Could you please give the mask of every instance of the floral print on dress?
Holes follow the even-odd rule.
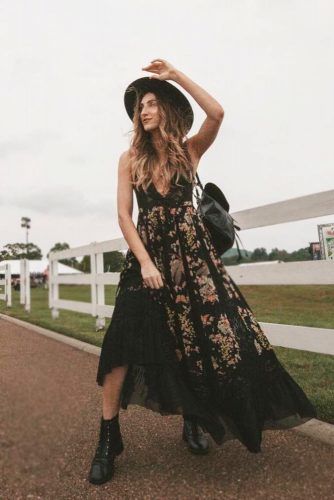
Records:
[[[139,203],[137,227],[139,235],[156,266],[162,274],[164,283],[163,302],[166,312],[170,334],[175,337],[176,345],[182,346],[175,353],[178,361],[183,361],[188,368],[200,376],[203,371],[202,356],[208,357],[217,376],[222,379],[242,361],[242,353],[231,316],[239,315],[239,323],[243,328],[243,335],[247,335],[252,341],[254,353],[260,357],[265,350],[271,351],[272,347],[244,299],[238,292],[222,261],[217,254],[197,208],[192,204],[192,192],[181,189],[178,193],[181,199],[177,200],[174,193],[174,203],[165,203],[166,197],[161,196],[153,191],[153,199],[149,204],[150,196],[142,198],[140,191],[136,191]],[[128,250],[120,281],[120,288],[127,274],[134,268],[140,275],[140,267],[132,251]],[[206,336],[205,353],[204,344],[200,345],[198,341],[200,335]],[[161,295],[152,290],[152,297]],[[131,283],[127,288],[134,289]],[[229,304],[229,308],[224,307]]]

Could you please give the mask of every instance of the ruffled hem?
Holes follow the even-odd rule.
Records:
[[[282,430],[298,426],[317,416],[315,410],[296,383],[291,378],[287,372],[283,372],[277,381],[260,394],[259,390],[255,391],[251,386],[247,392],[242,386],[242,396],[238,391],[241,385],[231,388],[231,398],[223,397],[223,389],[215,405],[207,406],[207,402],[202,403],[194,396],[190,387],[184,382],[184,378],[173,367],[158,365],[130,365],[121,396],[121,408],[126,409],[129,404],[136,404],[156,412],[162,415],[171,415],[186,414],[195,415],[204,431],[209,433],[216,444],[220,445],[231,439],[238,439],[251,452],[261,452],[262,430]]]
[[[139,405],[163,415],[176,415],[187,414],[196,416],[201,427],[210,434],[216,444],[220,445],[231,439],[238,439],[251,452],[261,452],[262,430],[288,429],[299,425],[317,416],[316,411],[300,387],[283,367],[272,350],[266,351],[254,361],[257,369],[249,370],[249,362],[238,367],[223,380],[208,376],[207,384],[209,389],[208,393],[202,395],[193,385],[183,363],[177,359],[175,339],[168,330],[164,309],[156,298],[160,292],[145,288],[118,293],[112,320],[104,337],[97,375],[97,383],[102,386],[106,374],[112,371],[113,367],[129,365],[122,389],[120,402],[123,409],[127,409],[129,404]]]

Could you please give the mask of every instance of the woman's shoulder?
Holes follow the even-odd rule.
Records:
[[[132,159],[134,157],[135,153],[135,149],[132,147],[129,148],[121,153],[120,158],[120,159],[125,160]]]
[[[135,154],[134,152],[134,148],[130,147],[130,148],[124,151],[120,154],[119,161],[120,165],[124,166],[123,167],[123,168],[127,168],[131,167]]]

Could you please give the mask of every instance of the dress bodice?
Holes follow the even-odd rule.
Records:
[[[162,205],[171,206],[177,206],[183,202],[192,202],[193,184],[182,176],[181,176],[177,184],[173,179],[169,190],[166,195],[162,195],[156,188],[152,181],[146,192],[141,187],[134,189],[136,194],[137,201],[139,209],[148,209],[154,206]]]

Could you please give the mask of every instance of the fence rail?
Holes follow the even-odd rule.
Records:
[[[231,265],[226,267],[233,280],[238,284],[243,285],[304,285],[308,284],[317,285],[330,285],[334,284],[334,262],[319,260],[314,261],[280,262],[275,264],[267,263],[264,265],[253,263],[242,265]]]
[[[50,265],[49,284],[49,304],[54,318],[58,317],[59,309],[63,309],[87,313],[96,317],[96,329],[105,327],[105,317],[111,317],[114,308],[105,304],[104,285],[117,285],[119,278],[119,273],[105,273],[103,269],[103,253],[115,250],[125,250],[129,247],[123,237],[115,239],[50,253],[49,258]],[[227,271],[238,285],[247,285],[330,284],[334,284],[334,262],[328,261],[300,261],[293,262],[267,263],[263,265],[256,263],[241,265],[226,266]],[[265,205],[237,212],[231,214],[240,226],[241,230],[289,222],[327,215],[334,214],[334,189]],[[91,272],[86,274],[66,276],[58,274],[58,260],[79,257],[84,255],[90,255]],[[59,299],[59,284],[83,284],[91,286],[91,303]],[[330,353],[334,352],[333,342],[334,336],[334,330],[314,328],[306,331],[307,327],[300,326],[302,334],[290,340],[290,346],[296,348],[315,346],[309,340],[310,332],[314,335],[328,335],[327,339]],[[291,329],[289,325],[280,325],[279,334],[277,326],[265,323],[265,328],[269,338],[273,338],[287,346]]]
[[[231,214],[238,222],[240,226],[243,230],[302,220],[328,215],[334,215],[334,190],[324,191],[289,199],[235,212]]]

